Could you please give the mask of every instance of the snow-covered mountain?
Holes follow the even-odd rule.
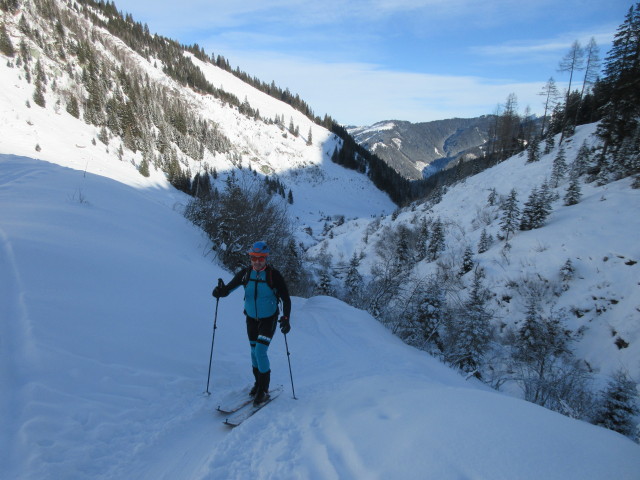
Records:
[[[339,291],[348,259],[361,252],[360,271],[366,278],[381,258],[378,246],[402,225],[412,230],[423,220],[443,219],[448,244],[438,261],[453,268],[467,245],[476,246],[483,228],[497,238],[499,209],[486,203],[490,187],[503,197],[517,187],[521,201],[547,178],[557,149],[531,165],[516,156],[449,189],[439,203],[417,204],[389,216],[396,206],[363,175],[333,164],[329,158],[340,140],[301,113],[246,84],[228,72],[185,52],[211,84],[259,110],[261,120],[219,97],[183,87],[163,72],[161,59],[140,55],[78,13],[89,2],[21,1],[18,11],[2,12],[5,28],[17,52],[24,47],[45,72],[44,108],[35,102],[36,76],[14,57],[0,55],[0,452],[0,477],[13,479],[256,478],[635,478],[640,468],[639,447],[621,435],[525,402],[512,383],[498,393],[473,378],[467,380],[435,358],[402,342],[367,313],[328,296],[293,299],[292,332],[287,337],[297,400],[292,399],[284,340],[278,331],[270,350],[274,382],[285,385],[285,394],[236,430],[228,431],[214,407],[223,395],[248,384],[251,374],[240,293],[219,301],[210,394],[204,396],[215,306],[210,292],[217,278],[231,276],[207,256],[210,241],[181,215],[190,197],[172,187],[158,148],[131,150],[127,139],[103,131],[66,111],[72,94],[90,100],[81,82],[84,68],[68,66],[54,45],[83,45],[82,31],[63,28],[63,42],[42,14],[57,9],[87,31],[104,65],[123,65],[139,74],[168,102],[179,99],[214,131],[223,146],[192,155],[189,137],[167,127],[180,168],[191,173],[218,171],[218,185],[231,170],[278,175],[296,197],[289,208],[310,257],[329,259],[334,287]],[[545,227],[512,236],[508,252],[500,241],[474,259],[484,269],[497,329],[518,325],[525,315],[524,290],[540,287],[546,313],[559,310],[569,313],[567,327],[581,335],[575,346],[577,355],[591,366],[599,383],[621,366],[637,379],[640,367],[638,345],[638,190],[631,190],[628,179],[601,186],[584,184],[580,203],[566,208],[558,199]],[[566,144],[570,162],[583,142],[594,143],[594,125],[581,127]],[[430,276],[438,262],[418,261],[406,280]],[[572,259],[576,275],[565,283],[557,278],[566,259]],[[300,136],[271,119],[277,117],[300,128]],[[468,273],[460,282],[460,297],[468,292]],[[148,178],[140,173],[143,163],[152,159]],[[156,125],[154,142],[165,135]]]
[[[370,126],[348,128],[349,133],[355,138],[357,142],[384,160],[404,177],[412,180],[421,179],[440,171],[458,159],[471,160],[482,155],[482,148],[489,138],[489,130],[495,123],[495,117],[490,115],[476,118],[464,119],[458,118],[418,123],[403,121],[382,121]]]

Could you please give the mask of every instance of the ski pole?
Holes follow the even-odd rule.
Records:
[[[293,382],[292,372],[290,358],[290,353],[288,347],[287,336],[288,335],[284,334],[286,350],[289,368],[291,382],[293,397],[293,399],[297,399],[295,395],[294,383]]]
[[[215,338],[215,335],[217,327],[217,318],[218,310],[219,298],[220,297],[216,298],[216,303],[214,319],[212,339],[211,346],[209,366],[208,375],[208,379],[207,383],[206,392],[208,395],[212,395],[209,391],[210,376],[212,363],[212,356]],[[222,286],[220,285],[223,284],[222,279],[219,279],[218,286]]]

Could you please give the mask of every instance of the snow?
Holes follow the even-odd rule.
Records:
[[[429,356],[404,344],[367,314],[330,297],[294,298],[289,348],[297,401],[292,398],[283,336],[278,332],[270,349],[274,384],[284,384],[286,393],[234,431],[225,426],[215,408],[217,398],[248,383],[251,375],[240,293],[220,300],[209,395],[204,395],[215,302],[209,294],[216,278],[231,278],[202,254],[206,241],[172,206],[178,193],[137,183],[139,174],[131,167],[132,181],[122,183],[120,163],[103,166],[103,176],[41,160],[3,153],[0,157],[0,258],[2,350],[0,463],[3,478],[39,479],[116,478],[456,478],[636,478],[640,462],[637,445],[619,435],[490,390],[475,381],[467,381]],[[73,194],[81,187],[84,201]]]
[[[366,313],[330,297],[293,298],[292,331],[287,337],[297,400],[293,400],[284,338],[278,331],[270,349],[274,384],[284,384],[285,394],[236,429],[230,431],[214,408],[225,394],[247,385],[252,377],[240,292],[219,301],[209,392],[205,395],[215,307],[210,291],[218,279],[232,276],[211,261],[207,238],[180,215],[188,197],[172,188],[159,170],[146,179],[135,169],[141,158],[126,151],[124,162],[117,159],[118,142],[93,144],[98,130],[54,107],[55,98],[48,88],[46,109],[26,104],[34,91],[17,69],[9,67],[0,60],[0,355],[0,479],[205,479],[464,478],[635,479],[640,468],[639,446],[619,434],[577,421],[490,389],[474,380],[468,381],[427,354],[407,346]],[[191,106],[216,123],[236,145],[244,163],[276,172],[293,190],[295,201],[290,210],[301,225],[321,226],[323,216],[342,214],[349,219],[328,246],[328,253],[347,258],[362,247],[361,235],[373,216],[391,212],[395,206],[364,177],[333,164],[328,160],[338,140],[325,130],[313,125],[313,145],[243,116],[216,100],[180,90]],[[574,223],[562,226],[561,210],[553,214],[549,222],[584,241],[583,257],[594,254],[589,247],[600,241],[594,262],[577,262],[585,280],[579,296],[585,303],[595,287],[586,281],[593,269],[608,271],[599,290],[623,295],[615,309],[627,315],[605,317],[626,338],[638,338],[633,324],[636,272],[623,261],[640,256],[636,244],[613,236],[586,236],[586,229],[621,221],[634,232],[638,222],[623,206],[637,204],[637,194],[619,183],[607,187],[586,192]],[[202,68],[213,83],[248,101],[265,116],[277,113],[294,119],[304,137],[312,124],[295,112],[216,68]],[[471,218],[473,199],[486,198],[487,178],[480,177],[450,195],[431,213]],[[534,250],[545,240],[528,231],[514,247],[529,251],[532,263],[547,265]],[[594,334],[584,340],[601,362],[618,362],[621,357],[601,350]],[[229,157],[209,155],[204,161],[223,172],[233,168]],[[137,59],[149,75],[177,88],[144,59]],[[494,171],[487,173],[503,195],[510,181]],[[602,205],[623,213],[623,220],[604,213]],[[7,30],[17,36],[16,19],[8,19]],[[532,183],[543,174],[528,170]],[[464,232],[474,243],[479,231]],[[487,266],[497,258],[495,251],[486,257]],[[621,353],[638,358],[631,346]],[[63,71],[57,83],[63,86],[68,79]]]

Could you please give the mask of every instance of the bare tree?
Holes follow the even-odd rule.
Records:
[[[553,77],[550,77],[545,85],[539,95],[543,96],[544,100],[543,102],[544,106],[543,122],[542,123],[540,135],[543,139],[545,131],[545,127],[548,113],[553,110],[558,101],[560,95]]]
[[[593,83],[597,80],[601,65],[601,61],[599,55],[599,48],[594,38],[592,37],[588,45],[584,49],[585,63],[582,89],[580,95],[580,103],[576,111],[575,123],[577,123],[578,118],[584,97],[585,94]]]
[[[562,143],[564,135],[564,131],[567,124],[566,112],[569,108],[570,96],[573,77],[576,72],[584,69],[584,50],[577,39],[571,46],[569,51],[560,62],[558,71],[563,72],[569,72],[570,77],[565,102],[565,117],[563,121],[563,126],[561,134],[560,143]]]

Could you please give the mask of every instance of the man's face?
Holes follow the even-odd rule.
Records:
[[[266,256],[250,255],[251,264],[253,269],[257,271],[260,271],[264,269],[266,265]]]

